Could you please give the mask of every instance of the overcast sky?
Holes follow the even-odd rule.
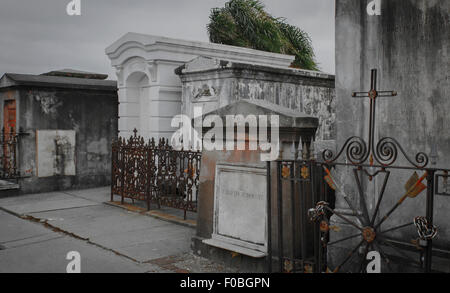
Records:
[[[211,8],[222,7],[226,0],[81,0],[82,16],[67,16],[65,7],[71,0],[0,0],[0,75],[6,72],[38,74],[58,69],[67,68],[110,74],[110,79],[115,79],[110,63],[104,52],[105,48],[127,32],[134,32],[201,41],[208,41],[206,26]],[[277,17],[285,17],[289,23],[298,26],[310,34],[316,54],[316,58],[322,71],[333,73],[335,69],[334,56],[334,0],[262,0],[270,14]]]

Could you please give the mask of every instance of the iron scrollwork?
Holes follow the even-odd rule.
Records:
[[[376,101],[377,97],[397,96],[396,91],[377,91],[376,87],[377,79],[377,70],[373,69],[371,73],[371,90],[368,92],[355,92],[351,95],[356,98],[369,97],[370,101],[369,136],[368,143],[362,138],[358,136],[353,136],[347,139],[335,157],[333,151],[328,149],[323,151],[322,156],[323,160],[329,164],[336,162],[339,157],[345,152],[348,160],[355,165],[362,164],[369,159],[370,166],[374,164],[374,160],[384,167],[391,166],[396,162],[399,152],[401,152],[408,162],[416,168],[425,168],[428,164],[429,160],[428,155],[423,152],[416,153],[415,162],[408,156],[398,141],[391,137],[385,137],[379,140],[375,146],[374,138],[375,128],[376,106]]]

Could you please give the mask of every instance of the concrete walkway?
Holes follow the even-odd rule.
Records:
[[[180,225],[105,204],[110,198],[108,187],[94,189],[27,195],[0,199],[0,272],[58,272],[65,273],[67,264],[66,256],[69,251],[78,251],[81,256],[81,272],[226,272],[230,270],[201,258],[195,256],[190,253],[191,238],[195,231],[192,227]]]

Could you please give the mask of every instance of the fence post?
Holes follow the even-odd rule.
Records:
[[[433,217],[434,195],[434,180],[435,170],[427,170],[427,189],[426,212],[426,218],[430,227],[433,225]],[[425,272],[430,274],[432,267],[432,240],[431,238],[427,240],[427,245],[425,253]]]
[[[146,194],[147,206],[147,210],[150,211],[151,207],[151,196],[150,192],[151,186],[151,149],[150,144],[149,142],[149,146],[146,147],[146,173],[147,171],[146,178]]]
[[[116,142],[112,141],[112,145],[111,160],[111,200],[109,201],[113,202],[113,198],[114,182],[114,175],[115,153],[115,143]]]
[[[283,219],[282,196],[282,192],[281,171],[281,163],[279,160],[277,163],[277,202],[278,232],[278,249],[279,267],[281,274],[283,271],[283,252],[284,254],[283,247]]]
[[[266,177],[267,183],[267,236],[268,234],[267,244],[268,248],[267,249],[267,272],[272,274],[272,223],[271,219],[272,219],[271,197],[271,162],[267,160],[267,179]]]
[[[119,149],[121,154],[121,179],[120,177],[121,185],[121,203],[123,206],[124,202],[124,184],[125,164],[125,145],[121,145]]]
[[[316,273],[320,273],[319,249],[320,241],[320,231],[318,227],[317,223],[313,223],[313,236],[314,254],[314,258],[315,262],[314,267],[314,272]],[[315,183],[314,176],[316,176],[316,166],[314,161],[311,161],[310,168],[311,191],[312,203],[313,207],[318,201],[317,193],[318,189]],[[306,207],[305,213],[307,213],[309,209],[310,208]],[[305,220],[308,221],[308,219]]]

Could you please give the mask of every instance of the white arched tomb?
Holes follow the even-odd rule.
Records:
[[[171,120],[175,115],[180,114],[181,108],[181,87],[178,80],[166,85],[160,83],[157,78],[156,63],[146,61],[140,57],[134,57],[129,59],[121,66],[117,70],[117,75],[121,81],[118,82],[119,96],[119,135],[126,138],[133,134],[135,127],[138,131],[138,134],[142,136],[146,139],[153,137],[157,139],[162,137],[169,138],[176,129],[171,128]],[[161,71],[167,70],[173,71],[170,65],[168,70],[166,64],[158,63]]]
[[[106,53],[116,71],[118,86],[119,104],[119,135],[123,137],[130,137],[135,127],[144,138],[154,137],[156,140],[162,137],[169,138],[177,130],[170,126],[172,118],[176,115],[182,113],[181,107],[182,87],[180,79],[175,73],[176,68],[200,56],[208,57],[231,61],[288,68],[294,59],[294,56],[283,55],[244,48],[210,43],[189,41],[135,33],[127,33],[106,49]]]
[[[148,133],[148,126],[145,120],[148,115],[146,108],[149,108],[149,99],[150,101],[149,90],[150,85],[148,75],[141,71],[135,71],[128,76],[125,83],[124,89],[123,87],[125,99],[119,103],[119,130],[122,136],[127,137],[132,134],[129,130],[136,128],[140,134],[146,137]]]

